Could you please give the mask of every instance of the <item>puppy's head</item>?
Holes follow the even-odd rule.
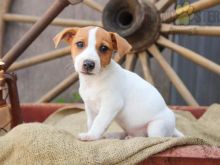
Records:
[[[88,75],[97,74],[105,67],[110,63],[113,52],[117,51],[119,55],[123,55],[127,53],[131,50],[131,45],[127,41],[117,34],[112,32],[108,32],[101,28],[97,27],[93,27],[89,26],[90,27],[76,28],[78,27],[73,28],[69,28],[65,29],[56,35],[54,39],[55,46],[57,46],[61,40],[65,40],[71,47],[71,53],[73,58],[75,69],[78,73],[86,74]]]

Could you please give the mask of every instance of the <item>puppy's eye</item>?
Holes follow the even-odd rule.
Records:
[[[107,46],[103,45],[101,45],[99,49],[100,52],[103,53],[107,52],[109,49]]]
[[[84,43],[81,41],[80,41],[76,43],[76,46],[79,48],[83,48],[84,47]]]

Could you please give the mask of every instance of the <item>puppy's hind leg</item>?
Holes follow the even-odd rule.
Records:
[[[184,137],[184,134],[177,129],[175,127],[174,134],[173,136],[176,137]]]
[[[164,120],[155,120],[151,122],[150,122],[148,126],[147,131],[148,137],[172,137],[173,135],[173,131],[175,128],[174,129],[174,124],[169,123]]]

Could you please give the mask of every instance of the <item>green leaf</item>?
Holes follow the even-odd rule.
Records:
[[[75,101],[76,102],[81,100],[81,97],[79,93],[78,92],[74,92],[76,93],[73,93],[73,101]]]
[[[63,98],[59,98],[54,101],[57,103],[66,103],[65,99]]]

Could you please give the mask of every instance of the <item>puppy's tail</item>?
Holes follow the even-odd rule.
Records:
[[[174,137],[184,137],[184,134],[179,131],[179,130],[175,128],[174,133]]]

